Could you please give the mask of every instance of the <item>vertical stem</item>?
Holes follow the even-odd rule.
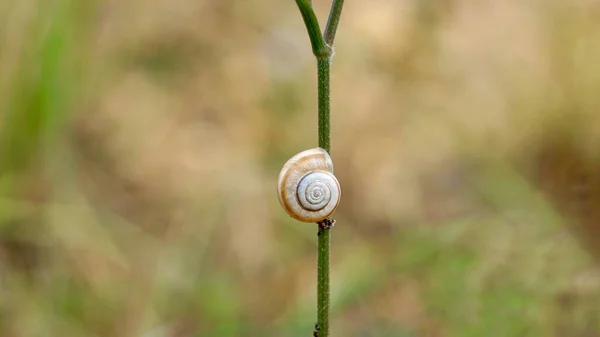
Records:
[[[333,43],[343,7],[343,0],[333,0],[325,32],[321,35],[319,25],[310,0],[295,0],[303,18],[310,40],[313,52],[317,60],[318,100],[318,146],[330,153],[331,149],[330,136],[330,70],[333,53]],[[331,235],[330,231],[335,221],[330,219],[326,219],[318,223],[317,272],[317,323],[313,336],[322,337],[329,337],[330,292],[330,255]]]
[[[329,336],[330,288],[330,247],[331,243],[330,228],[324,227],[319,224],[317,255],[317,311],[318,337],[325,337]],[[329,153],[331,149],[330,138],[330,72],[331,60],[330,56],[317,57],[318,103],[318,145]]]
[[[318,333],[318,337],[325,337],[329,336],[329,322],[330,300],[330,249],[331,237],[329,228],[321,231],[318,237],[317,260],[318,269],[317,272],[317,322],[319,330]]]
[[[318,146],[329,152],[331,151],[330,138],[330,71],[331,61],[330,56],[326,56],[317,58],[317,65],[318,71],[317,75],[318,83]]]

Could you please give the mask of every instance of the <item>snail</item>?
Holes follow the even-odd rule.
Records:
[[[300,221],[310,223],[320,222],[330,216],[335,211],[339,204],[341,195],[341,190],[339,182],[333,174],[333,162],[328,153],[323,148],[315,148],[300,152],[289,159],[282,168],[278,181],[278,195],[280,203],[286,212],[293,218]]]

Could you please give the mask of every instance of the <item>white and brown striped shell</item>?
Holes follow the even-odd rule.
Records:
[[[323,148],[314,148],[298,153],[288,160],[280,172],[278,183],[278,195],[280,203],[286,212],[293,218],[303,222],[312,223],[322,221],[331,215],[339,205],[341,194],[340,184],[333,174],[333,162],[328,153]]]

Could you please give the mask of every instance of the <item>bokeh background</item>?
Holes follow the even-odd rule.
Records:
[[[315,319],[316,227],[290,219],[279,206],[275,190],[279,168],[295,153],[316,146],[316,67],[303,23],[294,1],[258,0],[85,1],[65,0],[2,0],[0,10],[0,336],[140,336],[144,337],[227,336],[311,336]],[[600,274],[596,268],[600,246],[600,3],[594,0],[372,1],[347,1],[337,36],[332,75],[332,155],[343,192],[332,240],[332,336],[356,337],[537,336],[600,337]],[[330,1],[313,0],[323,26]]]

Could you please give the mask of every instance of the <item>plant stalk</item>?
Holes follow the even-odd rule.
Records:
[[[324,34],[323,35],[326,43],[331,46],[333,45],[337,29],[340,19],[344,2],[344,0],[333,0],[328,19]]]
[[[331,148],[330,137],[330,79],[331,57],[317,57],[317,70],[318,92],[318,146],[330,153]]]
[[[312,7],[311,1],[307,0],[296,0],[297,5],[301,13],[304,22],[308,32],[312,48],[313,53],[317,58],[321,57],[325,57],[329,58],[332,53],[332,49],[325,41],[321,34],[321,32],[317,17]]]
[[[332,47],[343,7],[343,0],[333,0],[325,32],[322,34],[310,0],[296,0],[308,32],[313,52],[317,61],[318,121],[318,146],[331,153],[330,130],[330,74],[333,51]],[[330,265],[331,229],[336,221],[328,219],[318,223],[317,272],[317,322],[313,336],[322,337],[329,337],[330,298]]]

